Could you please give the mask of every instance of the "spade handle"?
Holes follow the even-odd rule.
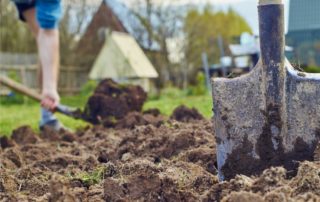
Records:
[[[25,86],[5,76],[1,75],[0,76],[0,84],[4,84],[3,85],[8,87],[31,98],[39,102],[41,102],[42,98],[42,96],[38,93],[36,91],[32,90]],[[55,111],[59,112],[73,118],[80,119],[81,117],[80,112],[76,111],[78,110],[73,108],[59,104],[61,105],[56,106]]]
[[[29,87],[24,86],[13,80],[5,76],[1,75],[0,76],[0,84],[4,84],[3,85],[8,87],[31,98],[39,102],[42,100],[42,96],[37,92],[28,88]]]
[[[284,63],[285,38],[284,35],[284,6],[281,0],[259,0],[259,20],[260,40],[261,56],[263,65],[267,67],[271,65]]]
[[[267,120],[279,120],[267,127],[270,127],[270,131],[282,131],[282,119],[284,118],[281,113],[284,107],[283,102],[285,98],[284,86],[286,74],[285,63],[285,47],[284,24],[284,5],[282,0],[260,0],[258,8],[259,14],[260,43],[262,71],[262,85],[264,88],[266,116]],[[274,132],[274,136],[279,135],[279,132]]]

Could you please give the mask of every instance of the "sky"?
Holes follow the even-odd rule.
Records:
[[[227,11],[228,8],[231,7],[239,13],[248,23],[253,30],[254,34],[258,35],[259,31],[258,22],[258,14],[257,10],[258,0],[152,0],[162,4],[164,3],[170,5],[184,5],[188,4],[201,5],[212,4],[215,9]],[[145,0],[108,0],[108,2],[113,3],[116,1],[120,2],[128,7],[132,6],[138,1],[144,2]],[[285,6],[285,29],[287,32],[288,18],[288,14],[289,0],[284,0]],[[92,5],[100,5],[102,0],[88,0],[87,2]],[[121,7],[120,9],[118,13],[121,13]],[[66,1],[73,1],[71,0],[63,0]]]
[[[226,10],[230,7],[231,7],[237,11],[242,17],[244,17],[251,27],[254,33],[254,34],[258,34],[259,31],[258,26],[258,15],[257,10],[258,0],[153,0],[156,2],[170,4],[174,5],[195,4],[203,4],[201,5],[209,4],[213,5],[216,9],[221,10]],[[286,31],[287,29],[289,0],[284,0],[285,4],[286,20]],[[132,6],[133,2],[135,2],[138,0],[121,0],[122,2],[128,6]]]

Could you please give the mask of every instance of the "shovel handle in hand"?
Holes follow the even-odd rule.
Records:
[[[1,75],[0,76],[0,84],[4,84],[3,85],[8,87],[33,99],[36,101],[41,102],[42,98],[42,96],[37,92],[25,86],[5,76]],[[79,110],[75,109],[62,105],[58,105],[54,110],[63,114],[74,118],[79,119],[81,118],[80,114],[81,114]]]
[[[38,93],[36,91],[32,90],[25,86],[5,76],[1,75],[0,76],[0,84],[4,84],[3,85],[8,87],[9,88],[25,95],[35,100],[36,101],[41,102],[42,98],[42,96]]]

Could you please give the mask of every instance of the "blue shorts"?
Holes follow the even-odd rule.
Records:
[[[61,18],[62,12],[61,4],[61,0],[21,0],[17,1],[17,0],[15,2],[17,9],[19,13],[19,17],[22,21],[26,21],[23,15],[24,12],[32,8],[36,8],[36,17],[40,27],[44,29],[57,29],[59,22]]]

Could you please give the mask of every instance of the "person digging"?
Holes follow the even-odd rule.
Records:
[[[61,4],[61,0],[13,0],[18,11],[20,20],[26,22],[37,42],[38,52],[40,60],[41,72],[42,95],[41,106],[41,118],[39,126],[42,131],[45,127],[49,127],[57,131],[64,127],[61,123],[53,114],[54,109],[58,106],[60,99],[57,89],[58,83],[58,78],[60,54],[59,49],[59,35],[58,26],[62,13]]]

